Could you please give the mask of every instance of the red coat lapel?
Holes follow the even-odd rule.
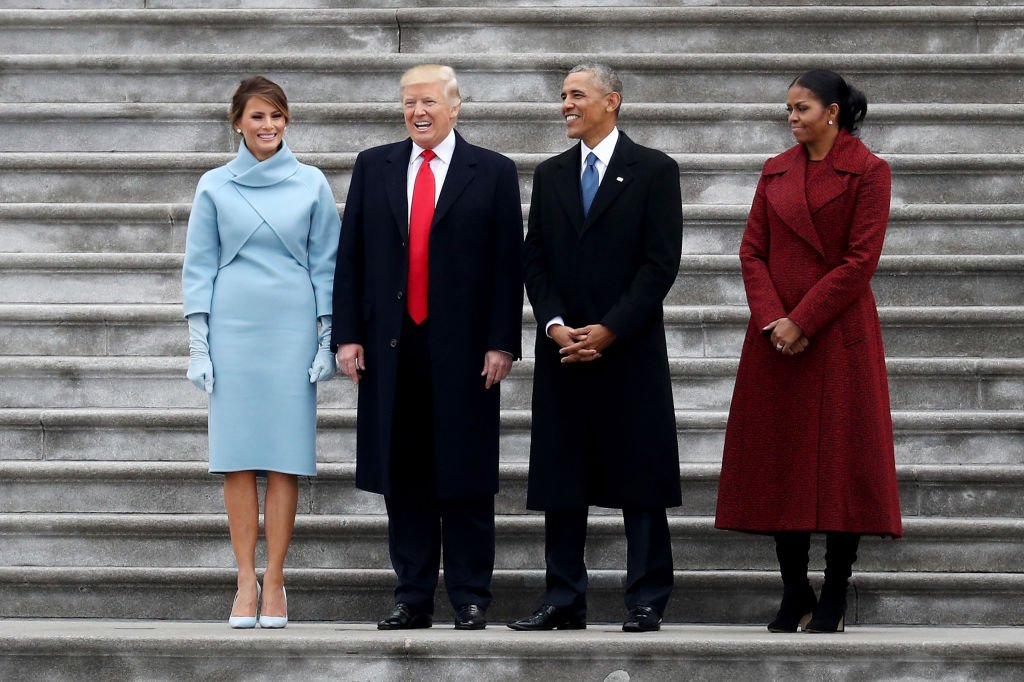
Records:
[[[771,207],[787,226],[824,257],[824,251],[811,217],[805,190],[806,156],[802,145],[798,145],[765,163],[763,174],[767,177],[775,176],[766,186],[766,199]]]

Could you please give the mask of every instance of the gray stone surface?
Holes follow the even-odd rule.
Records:
[[[331,679],[382,682],[405,679],[553,679],[574,681],[702,679],[711,682],[731,682],[737,679],[771,679],[781,674],[811,681],[858,678],[882,681],[924,679],[946,682],[983,679],[1001,682],[1017,679],[1024,655],[1018,628],[857,627],[838,637],[814,637],[803,634],[768,634],[761,626],[666,626],[659,634],[639,635],[622,634],[617,624],[591,626],[588,630],[572,632],[512,633],[496,622],[483,632],[457,632],[441,621],[433,629],[408,632],[377,632],[372,624],[292,623],[284,631],[232,631],[222,623],[144,621],[0,620],[0,643],[10,655],[0,658],[0,675],[65,680],[89,678],[206,679],[239,676],[256,680]]]

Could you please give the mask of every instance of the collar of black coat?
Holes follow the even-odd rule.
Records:
[[[228,169],[234,176],[231,181],[240,185],[252,187],[260,187],[273,185],[279,183],[298,172],[299,163],[290,150],[286,142],[282,141],[281,146],[275,154],[267,159],[260,161],[249,151],[243,140],[240,144],[236,158],[226,165]]]
[[[843,129],[839,133],[833,147],[823,161],[827,160],[835,171],[857,174],[862,174],[866,169],[871,153],[859,138],[855,137]],[[797,166],[802,168],[806,162],[806,153],[802,144],[798,144],[781,154],[770,159],[765,163],[763,171],[765,175],[771,175],[785,173]]]

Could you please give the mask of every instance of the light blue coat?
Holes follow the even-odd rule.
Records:
[[[340,224],[336,205],[327,180],[319,169],[298,162],[285,143],[270,159],[259,162],[242,143],[234,161],[205,173],[198,184],[188,227],[183,274],[184,314],[204,313],[209,316],[209,347],[215,382],[209,401],[210,471],[217,472],[252,470],[315,475],[316,385],[309,382],[308,370],[317,351],[317,317],[332,314],[332,291]]]

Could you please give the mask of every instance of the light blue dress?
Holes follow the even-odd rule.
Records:
[[[332,314],[333,278],[340,227],[338,212],[328,182],[320,170],[298,162],[285,143],[275,155],[260,163],[242,143],[234,161],[208,172],[199,180],[188,226],[183,274],[184,314],[208,313],[210,354],[215,382],[209,400],[210,471],[216,473],[252,470],[311,476],[316,474],[316,385],[309,382],[308,370],[317,351],[317,317]]]

